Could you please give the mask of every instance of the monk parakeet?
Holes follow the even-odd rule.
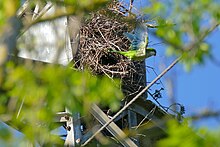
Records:
[[[130,48],[129,46],[129,51],[118,51],[114,50],[110,52],[115,52],[125,56],[130,59],[133,60],[145,60],[143,59],[153,56],[157,55],[156,54],[156,50],[152,48],[147,48],[148,44],[148,37],[147,26],[142,23],[138,23],[136,29],[135,27],[134,33],[124,33],[124,34],[128,39],[131,43]]]
[[[119,51],[113,50],[110,52],[115,52],[125,56],[130,59],[133,60],[140,61],[152,56],[155,56],[156,54],[156,50],[152,48],[148,48],[143,52],[139,52],[139,50],[135,50],[123,51]]]

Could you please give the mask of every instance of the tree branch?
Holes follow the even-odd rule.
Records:
[[[131,12],[133,5],[134,0],[130,0],[129,11]],[[130,13],[129,14],[130,16]]]
[[[136,100],[143,94],[155,83],[164,75],[175,65],[181,60],[181,57],[179,57],[171,63],[163,72],[159,75],[148,85],[139,93],[128,103],[119,111],[105,124],[95,133],[81,146],[84,146],[89,143],[92,139],[106,127],[117,117],[125,110]]]
[[[217,22],[215,23],[209,28],[203,31],[199,37],[196,41],[191,43],[187,46],[184,48],[182,49],[186,51],[187,51],[191,50],[197,46],[199,45],[197,44],[199,44],[212,32],[220,25],[220,23]]]
[[[192,120],[205,119],[203,118],[214,117],[220,117],[220,110],[218,111],[214,111],[209,110],[202,112],[198,114],[190,116],[189,118],[191,118]]]

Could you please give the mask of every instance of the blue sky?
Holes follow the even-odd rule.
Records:
[[[219,85],[220,66],[211,61],[209,58],[205,58],[205,63],[201,65],[195,65],[189,73],[185,71],[182,64],[178,64],[161,79],[163,84],[166,85],[166,77],[174,77],[175,89],[175,97],[177,102],[182,104],[186,107],[186,112],[185,116],[189,116],[193,114],[197,114],[203,111],[208,109],[213,111],[220,110]],[[166,47],[162,42],[154,37],[155,36],[150,35],[150,39],[152,47],[156,48],[159,54],[155,57],[147,59],[147,65],[153,67],[158,75],[161,71],[161,63],[163,66],[167,66],[176,58],[169,58],[165,56],[165,51]],[[220,56],[219,58],[220,52],[219,47],[220,31],[218,27],[212,34],[206,38],[206,41],[210,43],[212,47],[211,50],[212,53],[216,59],[216,60],[220,61]],[[209,128],[213,129],[220,126],[220,120],[214,119],[206,119],[208,118],[197,121],[193,124],[197,127],[205,126]],[[166,93],[168,89],[167,90],[165,85],[165,89],[163,93],[163,98],[158,101],[167,106],[170,104]],[[148,81],[151,81],[156,76],[153,72],[148,69],[149,73],[148,74]],[[160,88],[160,86],[155,86],[151,89]],[[152,45],[157,43],[161,44],[156,45]]]
[[[163,98],[159,100],[162,105],[169,106],[170,104],[169,100],[167,96],[166,79],[168,77],[175,77],[174,81],[175,86],[174,91],[176,102],[183,104],[186,108],[186,112],[184,116],[190,116],[194,114],[196,115],[202,111],[209,109],[215,111],[220,111],[219,84],[220,80],[219,75],[220,77],[220,65],[217,65],[207,58],[205,58],[205,63],[201,65],[195,65],[190,72],[186,72],[182,64],[178,64],[161,79],[164,86],[165,84],[165,89],[162,94],[163,94]],[[161,73],[162,69],[166,68],[175,58],[173,57],[166,57],[165,52],[166,48],[164,44],[159,40],[150,34],[150,41],[149,46],[155,48],[157,51],[157,56],[155,57],[148,58],[146,62],[148,66],[150,66],[154,68],[157,74]],[[220,51],[219,47],[220,39],[220,26],[211,34],[205,39],[211,46],[211,52],[220,63]],[[220,117],[219,120],[214,118],[208,119],[206,118],[193,123],[195,127],[202,127],[204,126],[214,130],[216,127],[220,128]],[[136,13],[147,5],[149,1],[145,0],[134,0],[134,6],[140,9],[138,11],[134,10]],[[147,69],[148,73],[147,74],[148,81],[152,81],[156,76],[151,69]],[[155,85],[151,88],[151,92],[154,92],[155,89],[160,89],[162,85]],[[153,31],[151,28],[149,32]],[[129,0],[124,0],[127,2]]]
[[[183,71],[183,73],[178,76],[177,93],[178,100],[185,104],[189,114],[193,113],[197,113],[206,109],[209,109],[215,111],[220,110],[219,88],[219,81],[220,69],[220,65],[218,65],[211,61],[210,59],[206,58],[204,65],[198,65],[194,67],[190,73],[187,73]],[[213,33],[208,36],[206,40],[211,44],[212,48],[212,53],[217,60],[220,61],[220,56],[219,58],[220,52],[219,47],[220,31],[218,27]],[[205,125],[211,128],[216,127],[220,127],[220,120],[215,120],[209,119],[208,121],[202,120],[204,121],[199,124],[201,125]]]

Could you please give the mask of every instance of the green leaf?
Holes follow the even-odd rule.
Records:
[[[22,132],[24,132],[30,140],[37,139],[47,139],[47,134],[43,134],[51,131],[50,129],[56,126],[56,124],[51,125],[55,114],[60,111],[63,111],[66,106],[71,112],[78,112],[82,115],[87,115],[89,112],[90,106],[93,102],[105,106],[109,106],[114,110],[118,109],[120,101],[123,95],[118,86],[120,81],[116,80],[114,82],[106,77],[95,77],[88,71],[81,72],[65,67],[54,65],[48,65],[36,64],[31,66],[23,65],[16,66],[12,64],[8,64],[6,69],[5,78],[2,89],[7,93],[3,93],[11,104],[5,106],[6,108],[1,110],[12,118],[11,122],[16,126],[21,128]],[[4,106],[4,101],[0,99],[0,104]],[[46,141],[51,142],[51,137]],[[28,124],[27,126],[23,125],[24,122]],[[19,114],[18,112],[21,107]]]

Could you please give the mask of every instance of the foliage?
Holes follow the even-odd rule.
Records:
[[[6,96],[1,94],[0,104],[5,104],[0,107],[1,113],[7,114],[15,126],[21,129],[21,131],[27,135],[32,140],[34,139],[41,140],[46,138],[51,129],[55,127],[51,122],[58,111],[63,111],[66,106],[70,112],[79,112],[83,115],[89,114],[88,113],[91,103],[100,103],[104,105],[109,105],[114,110],[118,108],[118,100],[123,96],[116,86],[112,82],[108,77],[93,77],[88,71],[80,72],[75,71],[72,69],[60,66],[52,65],[46,65],[38,64],[30,66],[28,65],[21,66],[16,66],[10,62],[5,69],[5,73],[4,82],[2,86],[2,91],[7,91]],[[51,137],[47,139],[51,141]],[[27,123],[30,125],[23,125]],[[37,129],[31,129],[37,127]]]
[[[23,133],[24,133],[26,138],[31,142],[38,141],[48,145],[53,144],[61,144],[60,139],[56,136],[48,134],[50,131],[57,127],[57,123],[52,123],[56,113],[62,111],[66,108],[71,112],[78,112],[85,116],[89,114],[90,105],[93,103],[101,104],[103,106],[107,106],[114,110],[118,109],[119,105],[119,101],[122,97],[122,95],[118,79],[113,81],[106,77],[97,77],[92,75],[89,71],[85,70],[80,72],[75,69],[52,64],[48,64],[36,63],[28,61],[22,61],[22,65],[15,58],[15,62],[4,62],[7,54],[7,42],[5,42],[5,38],[10,37],[11,33],[7,28],[10,24],[9,20],[16,15],[20,0],[10,1],[0,1],[0,26],[1,30],[0,34],[2,37],[0,44],[1,49],[0,80],[0,116],[1,120],[6,122]],[[97,1],[98,0],[90,1],[66,1],[62,2],[53,0],[52,2],[56,5],[66,5],[69,11],[61,14],[64,15],[77,14],[81,12],[87,12],[97,10],[109,1],[105,0]],[[7,144],[14,137],[9,130],[0,128],[5,133],[0,133],[0,138],[5,140],[0,140]],[[23,23],[23,28],[28,29],[30,26],[36,23],[29,23],[25,20]],[[54,18],[59,17],[60,13],[54,16]],[[51,19],[46,18],[49,22]],[[15,31],[20,32],[20,29]],[[7,29],[2,29],[4,27]]]
[[[144,11],[152,17],[155,17],[159,27],[154,34],[167,44],[167,48],[166,52],[169,56],[173,55],[178,56],[182,56],[182,62],[184,63],[186,70],[190,70],[192,65],[200,63],[204,63],[204,58],[211,55],[211,51],[210,45],[206,41],[206,37],[219,25],[220,13],[217,7],[219,7],[220,3],[217,1],[202,0],[188,1],[184,1],[178,0],[170,1],[162,2],[164,1],[151,0],[151,4]]]
[[[9,0],[5,1],[1,1],[0,4],[0,33],[3,33],[1,32],[3,28],[2,28],[5,24],[7,21],[7,19],[15,15],[16,12],[19,6],[19,2],[21,1],[18,0]]]
[[[186,146],[189,147],[194,147],[201,146],[199,147],[212,146],[219,146],[220,144],[220,142],[218,138],[219,134],[219,132],[214,132],[206,130],[208,129],[201,128],[196,130],[191,127],[190,126],[187,120],[186,120],[182,123],[180,123],[175,120],[170,120],[167,124],[167,129],[168,137],[159,141],[157,144],[157,146],[162,146],[177,147],[175,146],[182,147]]]
[[[51,123],[54,118],[54,114],[62,110],[66,107],[72,112],[79,112],[84,115],[88,114],[89,106],[93,103],[97,103],[109,106],[114,110],[118,108],[119,104],[119,99],[123,97],[119,87],[119,81],[115,80],[114,83],[108,78],[104,77],[96,77],[91,75],[89,71],[80,72],[70,68],[54,65],[41,64],[29,62],[22,64],[8,62],[3,64],[6,58],[7,46],[4,41],[12,32],[8,32],[10,29],[10,22],[11,18],[15,17],[20,4],[20,0],[11,0],[3,1],[0,2],[0,94],[0,119],[23,132],[29,140],[33,142],[34,140],[43,141],[47,144],[55,143],[60,144],[59,139],[56,137],[47,133],[56,128],[56,124]],[[182,60],[187,70],[190,70],[193,64],[203,63],[205,58],[211,54],[211,50],[210,46],[205,40],[208,35],[218,26],[220,17],[219,5],[219,1],[200,0],[188,1],[177,0],[162,2],[164,1],[151,0],[149,5],[144,11],[157,21],[158,27],[154,34],[167,44],[167,55],[182,56]],[[219,146],[220,143],[216,135],[202,129],[198,130],[194,130],[185,122],[181,124],[171,120],[168,124],[168,137],[159,142],[157,146]],[[58,17],[74,14],[81,15],[98,9],[104,6],[109,0],[67,0],[63,1],[57,0],[50,1],[58,6],[66,6],[66,11],[59,11],[52,17],[37,20],[32,23],[23,22],[23,30],[27,29],[36,23],[43,21],[49,21]],[[0,128],[0,136],[5,142],[9,141],[13,137],[8,130]],[[32,1],[34,4],[36,1]],[[20,32],[20,30],[15,31]]]

